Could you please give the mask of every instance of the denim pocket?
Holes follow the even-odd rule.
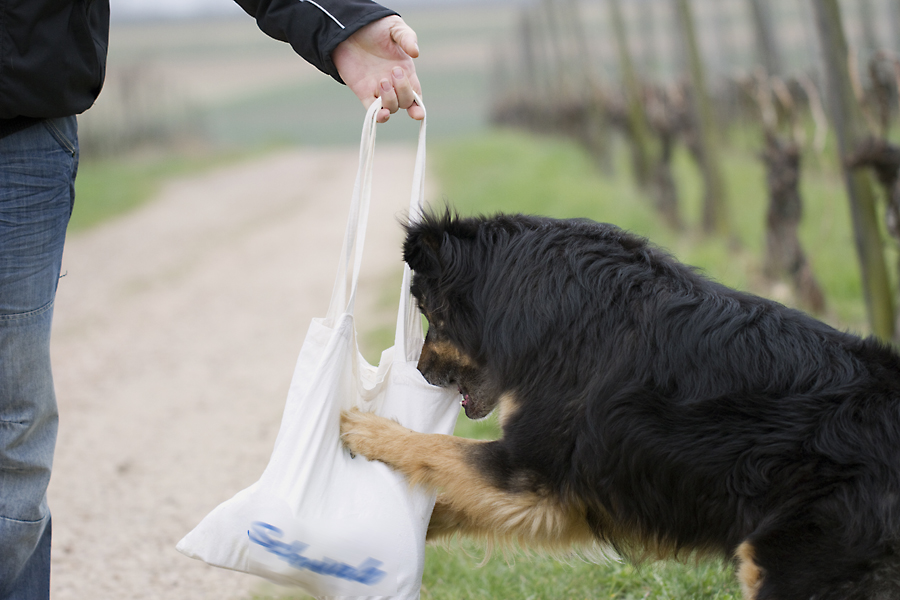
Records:
[[[37,318],[46,313],[53,310],[54,306],[54,300],[51,301],[37,309],[31,310],[25,312],[11,313],[4,313],[0,310],[0,326],[8,323],[12,324],[16,322],[24,321],[26,319]]]
[[[43,123],[47,130],[66,152],[75,157],[77,150],[77,122],[75,116],[44,120]]]

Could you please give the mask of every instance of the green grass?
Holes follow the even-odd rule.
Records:
[[[426,556],[426,566],[422,594],[423,600],[455,600],[538,599],[542,600],[589,599],[633,600],[651,598],[735,600],[740,598],[739,590],[730,574],[717,564],[709,563],[688,566],[676,563],[656,563],[639,568],[620,562],[611,562],[599,565],[574,560],[570,561],[518,557],[508,561],[499,556],[492,558],[486,566],[480,567],[478,558],[459,550],[451,554],[430,548]]]

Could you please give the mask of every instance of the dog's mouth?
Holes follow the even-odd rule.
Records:
[[[460,405],[464,410],[467,417],[472,420],[478,420],[486,417],[490,410],[485,411],[483,406],[473,398],[468,389],[463,385],[458,383],[457,385],[460,396],[461,394]]]
[[[434,360],[424,361],[420,359],[418,369],[428,383],[434,386],[448,388],[456,387],[460,397],[460,405],[464,410],[467,417],[472,420],[478,420],[487,416],[491,411],[494,405],[490,400],[490,395],[486,394],[477,372],[471,368],[461,368],[457,365],[438,362]]]
[[[462,385],[458,385],[458,389],[459,393],[462,397],[460,401],[460,405],[464,408],[468,408],[470,400],[470,396],[468,392],[463,389]]]

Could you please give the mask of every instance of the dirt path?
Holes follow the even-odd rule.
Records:
[[[55,600],[223,599],[248,597],[260,580],[207,566],[176,553],[175,543],[216,505],[256,480],[265,466],[275,438],[293,366],[310,319],[326,313],[356,169],[356,150],[297,150],[170,184],[158,200],[127,216],[68,240],[56,308],[53,353],[61,421],[54,471],[49,494],[54,523],[52,594]],[[400,268],[398,215],[408,203],[414,148],[380,146],[367,245],[367,274],[361,284],[359,312],[364,329],[387,280]]]

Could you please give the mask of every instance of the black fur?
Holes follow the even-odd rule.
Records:
[[[403,257],[414,271],[413,291],[430,323],[429,341],[447,340],[473,362],[466,370],[419,363],[425,377],[443,385],[456,385],[471,398],[472,416],[481,417],[494,408],[501,394],[511,393],[519,407],[504,424],[502,439],[484,446],[476,463],[501,488],[514,492],[525,487],[548,490],[562,498],[578,498],[587,508],[589,522],[600,522],[606,513],[637,537],[617,540],[598,527],[597,535],[632,557],[649,541],[678,552],[711,551],[730,558],[743,541],[751,543],[764,576],[758,599],[899,598],[900,586],[900,357],[884,344],[837,331],[803,313],[711,281],[644,240],[609,224],[514,215],[463,219],[446,212],[409,226]]]

